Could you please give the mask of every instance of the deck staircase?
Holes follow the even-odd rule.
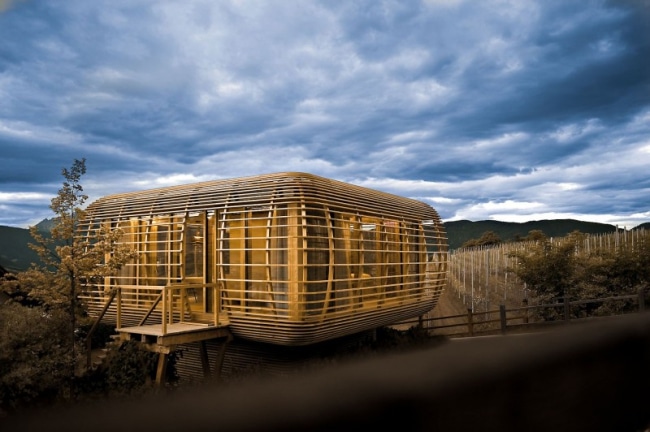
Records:
[[[155,300],[147,312],[142,315],[136,325],[122,325],[122,301],[119,288],[110,296],[103,310],[97,318],[98,323],[114,300],[116,304],[116,329],[117,333],[111,343],[122,343],[126,341],[138,341],[142,348],[159,354],[156,382],[162,385],[169,356],[180,344],[199,343],[202,357],[208,358],[205,341],[215,339],[223,341],[223,346],[213,372],[207,361],[203,362],[204,376],[209,376],[220,373],[226,347],[233,338],[229,328],[229,320],[227,314],[223,312],[208,313],[192,309],[189,296],[198,285],[172,285],[162,287],[159,297]],[[89,350],[88,367],[99,367],[109,354],[110,348],[104,351]],[[158,312],[154,323],[148,324],[147,322],[157,308],[163,310]],[[213,305],[213,309],[218,309],[219,301],[218,295]],[[200,284],[201,289],[211,284]]]

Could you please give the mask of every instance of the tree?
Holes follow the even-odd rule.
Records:
[[[511,269],[527,287],[540,304],[549,303],[561,299],[565,301],[571,295],[571,291],[577,284],[576,246],[581,240],[583,235],[574,231],[562,241],[554,242],[547,239],[540,240],[529,248],[515,251],[509,255],[517,259],[517,266]],[[546,311],[542,313],[544,319],[555,319],[557,314],[555,311]]]
[[[549,238],[540,230],[530,230],[528,234],[524,239],[526,241],[545,241]]]
[[[485,246],[492,246],[500,244],[502,241],[498,234],[493,231],[485,231],[479,239],[474,239],[467,241],[460,247],[467,248]]]
[[[42,307],[44,315],[52,317],[64,316],[68,323],[66,333],[61,342],[65,348],[65,356],[67,387],[66,397],[74,397],[74,381],[81,353],[77,346],[79,322],[87,317],[84,306],[79,300],[80,290],[87,281],[112,275],[124,264],[136,256],[136,252],[119,245],[118,241],[122,233],[109,227],[102,227],[85,237],[81,237],[78,232],[78,226],[84,215],[82,207],[88,197],[84,194],[80,179],[86,172],[85,159],[75,159],[71,169],[63,168],[62,173],[64,180],[63,185],[51,202],[50,208],[57,215],[49,236],[41,234],[34,226],[29,229],[35,242],[29,246],[39,255],[41,265],[33,264],[30,269],[17,275],[14,285],[19,286],[21,291]]]

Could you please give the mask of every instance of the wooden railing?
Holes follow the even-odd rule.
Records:
[[[168,326],[174,323],[175,312],[178,312],[179,322],[185,322],[185,308],[190,306],[187,300],[187,291],[190,289],[201,289],[208,288],[212,290],[213,295],[211,296],[213,301],[212,310],[213,326],[220,326],[219,317],[219,312],[221,308],[221,301],[220,290],[216,289],[217,285],[213,283],[205,284],[176,284],[168,285],[162,288],[162,334],[166,336]],[[175,291],[179,293],[177,296],[174,295]],[[179,304],[176,309],[174,304]],[[176,298],[179,302],[175,302]]]
[[[525,301],[522,307],[508,308],[503,303],[496,309],[477,312],[467,308],[467,313],[440,317],[424,317],[399,323],[416,325],[425,329],[432,335],[444,335],[450,337],[462,337],[513,332],[531,331],[535,328],[599,318],[605,318],[630,312],[629,307],[627,312],[603,315],[573,316],[572,312],[576,306],[592,305],[609,301],[624,301],[633,303],[632,308],[636,305],[636,311],[641,312],[645,311],[646,290],[640,289],[637,294],[631,295],[614,296],[535,305],[527,305]],[[555,319],[543,319],[539,318],[541,311],[557,310]],[[458,329],[458,331],[450,331],[450,329]]]
[[[153,300],[147,311],[138,322],[140,326],[145,325],[147,320],[160,304],[162,309],[161,313],[162,317],[161,322],[163,335],[167,334],[167,327],[177,322],[186,322],[186,315],[192,315],[192,311],[189,303],[187,294],[188,290],[197,290],[210,289],[212,293],[212,325],[219,326],[224,324],[220,322],[219,313],[221,310],[221,294],[214,283],[177,283],[159,287],[146,286],[146,291],[158,291],[159,293]],[[123,320],[122,311],[125,302],[123,298],[121,287],[115,287],[117,301],[116,308],[116,327],[121,329]]]
[[[217,288],[217,284],[211,283],[179,283],[160,287],[146,287],[147,291],[156,290],[161,293],[155,298],[147,311],[139,321],[139,326],[145,325],[147,320],[162,301],[161,327],[163,336],[168,334],[168,327],[176,322],[186,322],[186,308],[191,317],[192,312],[187,299],[187,293],[189,289],[212,290],[212,325],[218,327],[224,324],[220,319],[219,314],[221,310],[221,293]],[[112,290],[103,307],[89,331],[84,341],[86,348],[86,358],[87,368],[91,367],[92,338],[96,329],[113,302],[116,302],[115,308],[116,312],[115,318],[116,328],[122,328],[122,311],[124,303],[122,293],[122,288],[118,286]]]
[[[117,295],[119,290],[116,290],[111,291],[108,299],[105,304],[102,310],[91,327],[84,341],[84,344],[86,348],[86,366],[89,370],[92,364],[92,337],[95,331],[102,319],[106,312]]]

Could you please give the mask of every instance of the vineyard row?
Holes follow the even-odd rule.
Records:
[[[530,293],[525,283],[519,280],[516,275],[518,261],[513,255],[533,246],[537,243],[529,241],[503,243],[499,245],[457,249],[449,252],[449,278],[448,289],[461,300],[473,312],[486,311],[504,304],[510,307],[521,306],[524,299],[528,300]],[[605,234],[583,234],[583,239],[576,244],[575,254],[616,253],[634,251],[641,241],[650,241],[650,231],[642,229],[631,231],[621,231]],[[569,237],[549,238],[551,245],[569,241]]]

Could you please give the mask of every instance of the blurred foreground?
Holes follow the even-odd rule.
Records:
[[[386,429],[417,431],[642,431],[650,425],[650,313],[640,313],[533,334],[461,339],[430,348],[365,360],[359,360],[287,377],[246,381],[237,385],[200,387],[131,401],[103,401],[62,409],[36,412],[31,415],[0,420],[2,431],[60,430],[93,432],[134,430],[179,431],[310,431]]]

